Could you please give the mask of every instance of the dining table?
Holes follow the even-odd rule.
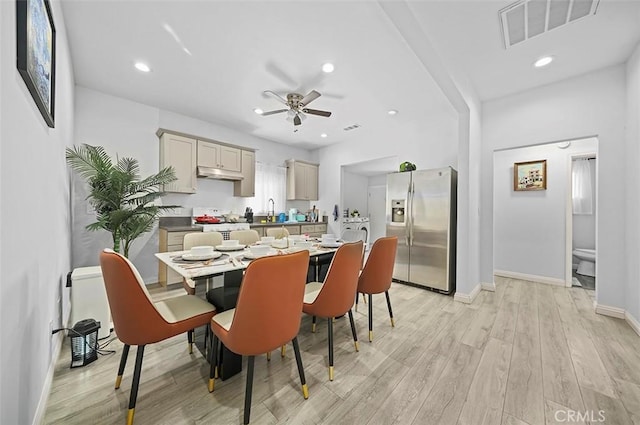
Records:
[[[215,252],[216,258],[194,261],[183,256],[190,253],[189,249],[185,251],[162,252],[154,254],[158,259],[184,278],[188,284],[196,289],[196,296],[204,296],[210,302],[215,305],[218,313],[235,307],[244,271],[255,257],[251,255],[250,247],[240,246],[235,250],[228,247],[217,247]],[[341,242],[334,243],[324,247],[319,241],[315,240],[313,246],[309,249],[310,261],[308,281],[314,280],[319,281],[322,276],[322,266],[328,267],[334,254]],[[223,347],[221,354],[221,360],[220,377],[225,380],[239,373],[242,369],[242,357]],[[195,345],[208,361],[205,332],[195,332]],[[274,255],[284,255],[302,250],[302,248],[287,245],[280,248],[276,246],[267,256]],[[208,283],[210,279],[217,276],[223,276],[222,286],[209,288]],[[204,292],[197,289],[207,281]]]

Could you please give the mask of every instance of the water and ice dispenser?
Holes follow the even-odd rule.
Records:
[[[401,200],[392,200],[392,214],[391,221],[394,223],[405,223],[405,200],[403,199]]]

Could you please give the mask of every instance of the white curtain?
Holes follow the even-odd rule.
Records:
[[[255,196],[256,204],[254,208],[256,214],[267,213],[270,208],[268,200],[273,197],[275,205],[275,213],[284,212],[286,207],[286,167],[277,165],[268,164],[260,162],[256,162],[255,189]]]
[[[573,211],[574,214],[582,214],[589,215],[593,213],[593,196],[591,172],[591,168],[588,159],[577,159],[573,161],[572,172],[572,189]]]

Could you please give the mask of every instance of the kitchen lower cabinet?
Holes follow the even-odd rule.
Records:
[[[159,252],[170,252],[183,250],[183,244],[184,236],[188,233],[192,233],[195,231],[170,231],[160,228],[159,231]],[[159,261],[158,278],[158,282],[161,286],[165,286],[176,283],[182,282],[182,277],[163,263]]]
[[[301,233],[300,229],[300,225],[284,225],[285,229],[287,229],[290,235],[300,235]]]
[[[304,224],[300,226],[300,230],[301,234],[306,234],[311,237],[321,237],[322,234],[327,233],[327,224]]]

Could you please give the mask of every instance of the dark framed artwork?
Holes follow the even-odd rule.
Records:
[[[17,32],[17,68],[44,119],[49,127],[54,127],[55,109],[55,81],[56,59],[56,33],[49,0],[16,0]]]
[[[546,160],[538,160],[533,161],[514,163],[514,191],[524,191],[547,190],[547,173]]]

